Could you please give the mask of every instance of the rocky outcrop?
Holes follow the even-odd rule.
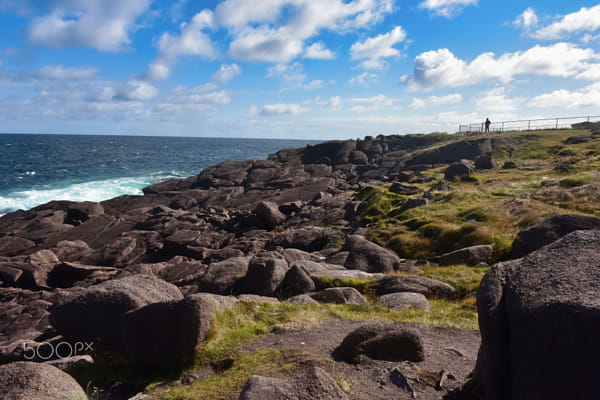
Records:
[[[420,293],[424,295],[428,298],[450,298],[454,297],[456,291],[453,287],[445,283],[422,276],[404,275],[390,275],[382,278],[371,284],[371,289],[379,296],[391,293],[405,292]]]
[[[478,245],[460,249],[442,255],[435,261],[440,265],[446,266],[451,265],[465,264],[469,266],[475,266],[481,263],[488,263],[492,257],[493,251],[493,245]]]
[[[372,242],[368,241],[365,237],[358,235],[351,235],[347,237],[343,250],[350,252],[344,265],[347,269],[354,269],[369,272],[385,273],[394,271],[400,269],[400,259],[393,251],[386,249]]]
[[[374,359],[378,359],[396,361],[406,360],[416,362],[423,361],[425,357],[424,353],[423,342],[419,333],[413,329],[405,328],[392,322],[374,322],[364,324],[346,336],[338,347],[334,350],[334,357],[350,362],[357,362],[359,357],[364,355]]]
[[[28,362],[16,362],[0,366],[0,398],[7,400],[46,400],[50,399],[61,400],[88,400],[86,394],[79,384],[72,377],[66,373],[53,366],[40,363]]]
[[[484,277],[477,294],[477,303],[482,341],[476,368],[476,376],[484,391],[486,399],[554,399],[575,398],[584,399],[600,397],[600,388],[595,384],[600,354],[600,349],[597,344],[596,332],[600,329],[600,306],[597,283],[600,278],[600,230],[590,231],[575,231],[548,245],[520,259],[494,265]]]
[[[59,333],[69,340],[92,342],[99,347],[117,349],[121,348],[121,317],[128,311],[142,307],[155,302],[174,300],[180,300],[183,296],[177,287],[162,280],[143,275],[135,275],[119,279],[115,279],[96,285],[75,293],[59,301],[52,307],[50,322]]]
[[[520,232],[513,242],[511,250],[511,255],[513,259],[522,257],[558,239],[567,234],[576,230],[583,230],[600,229],[600,218],[576,214],[558,214],[542,221]]]
[[[176,368],[182,367],[193,356],[195,347],[204,340],[213,322],[217,308],[217,301],[202,295],[192,295],[181,300],[154,303],[125,313],[122,320],[122,331],[125,353],[130,362],[140,368],[147,369]]]
[[[343,304],[365,305],[369,305],[368,301],[364,297],[360,292],[354,288],[348,287],[336,287],[322,290],[316,293],[310,294],[310,297],[317,301],[322,303]]]
[[[384,294],[376,300],[375,305],[388,308],[393,310],[400,311],[409,308],[413,308],[426,311],[430,310],[430,305],[426,297],[422,293],[400,292]]]
[[[254,375],[250,377],[244,386],[238,400],[275,400],[310,399],[333,400],[345,400],[350,399],[340,388],[332,377],[323,370],[317,367],[312,367],[306,374],[285,380],[283,379],[273,378]]]

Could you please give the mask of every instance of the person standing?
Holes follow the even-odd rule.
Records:
[[[486,118],[485,125],[485,132],[488,133],[489,131],[489,127],[491,123],[492,122],[488,119],[490,118]]]

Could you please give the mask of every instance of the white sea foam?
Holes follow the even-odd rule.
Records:
[[[0,195],[0,216],[6,213],[20,209],[26,210],[53,200],[90,201],[102,201],[125,194],[134,195],[143,195],[141,188],[165,180],[173,178],[181,178],[182,176],[172,171],[169,173],[159,173],[137,177],[125,177],[113,179],[98,180],[72,184],[64,183],[50,186],[48,185],[29,190],[14,191],[4,195]]]

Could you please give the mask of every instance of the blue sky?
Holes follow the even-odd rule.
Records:
[[[0,0],[0,132],[9,132],[333,139],[382,134],[443,131],[456,132],[459,124],[478,122],[488,117],[493,121],[546,117],[600,115],[600,5],[597,1],[387,0],[241,0],[206,1],[96,0]]]

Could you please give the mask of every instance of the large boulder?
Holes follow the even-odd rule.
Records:
[[[576,230],[585,230],[600,229],[600,218],[576,214],[558,214],[544,220],[520,232],[515,239],[512,246],[511,255],[513,259],[522,257],[544,246],[557,240],[563,236]]]
[[[286,273],[279,291],[283,297],[289,297],[311,292],[315,292],[315,284],[309,273],[300,265],[293,264],[290,269]]]
[[[110,280],[75,293],[61,300],[51,308],[50,321],[59,333],[69,340],[91,342],[100,347],[116,349],[121,349],[121,319],[123,314],[131,310],[156,302],[182,299],[183,297],[179,289],[175,286],[162,280],[145,275],[134,275],[125,278]]]
[[[25,252],[35,247],[35,242],[21,237],[13,236],[5,236],[0,238],[0,256],[4,256],[11,257]]]
[[[259,376],[255,375],[250,377],[246,383],[238,399],[241,400],[306,400],[310,399],[331,400],[347,400],[348,397],[337,384],[333,378],[323,370],[317,367],[314,367],[305,374],[285,380],[283,379]]]
[[[240,286],[248,271],[250,257],[234,257],[228,259],[210,264],[203,275],[197,280],[198,290],[206,292],[228,295],[239,291]]]
[[[393,251],[386,249],[372,242],[368,241],[365,237],[358,235],[349,235],[343,248],[343,250],[350,252],[349,253],[344,266],[349,269],[354,269],[369,272],[382,273],[391,272],[399,269],[400,265],[400,259]]]
[[[272,295],[282,282],[289,268],[288,263],[280,253],[272,251],[259,253],[250,260],[247,272],[243,282],[241,292],[255,294],[264,296],[268,296]]]
[[[368,301],[364,297],[359,291],[351,287],[335,287],[333,288],[328,288],[312,294],[310,294],[310,297],[317,301],[322,303],[343,304],[365,305],[369,305]]]
[[[87,400],[87,396],[79,384],[68,374],[53,366],[41,363],[29,362],[15,362],[0,366],[0,398],[6,400]]]
[[[444,179],[453,179],[457,177],[462,178],[470,177],[472,173],[472,169],[469,162],[465,160],[461,160],[460,162],[456,162],[451,164],[444,172]]]
[[[488,263],[490,260],[493,253],[493,245],[478,245],[460,249],[441,255],[438,261],[437,259],[438,264],[446,266],[449,265],[465,264],[469,266],[475,266],[481,263]]]
[[[192,295],[181,300],[154,303],[138,309],[127,312],[123,315],[122,330],[125,352],[128,359],[132,364],[145,369],[175,368],[183,366],[185,362],[193,356],[195,347],[204,340],[213,322],[217,308],[217,302],[209,297],[201,295]]]
[[[408,198],[400,209],[400,212],[403,212],[407,210],[419,207],[421,207],[429,205],[429,201],[427,198],[422,197],[418,198]]]
[[[493,169],[497,168],[497,164],[493,156],[489,155],[484,155],[477,157],[475,160],[475,168],[479,170]]]
[[[494,265],[484,277],[477,294],[477,301],[480,329],[482,340],[476,367],[476,376],[485,393],[486,399],[585,399],[600,398],[600,387],[596,384],[600,369],[598,362],[600,355],[597,334],[600,329],[600,299],[598,288],[600,277],[600,230],[590,231],[575,231],[523,258]]]
[[[363,325],[348,334],[334,352],[334,357],[349,362],[356,362],[359,355],[365,355],[371,358],[394,361],[406,360],[415,362],[424,361],[424,353],[423,342],[419,333],[416,331],[391,322],[371,322]]]
[[[430,305],[426,297],[422,293],[400,292],[395,293],[391,293],[383,295],[376,300],[375,305],[385,307],[393,310],[400,311],[409,308],[413,308],[426,311],[430,310]]]
[[[453,298],[456,292],[453,287],[445,283],[436,280],[421,276],[409,275],[389,275],[382,278],[371,284],[371,288],[375,291],[376,295],[380,296],[391,293],[405,292],[420,293],[424,295],[428,298]]]
[[[279,206],[275,203],[267,201],[261,201],[256,207],[254,211],[266,227],[272,229],[279,225],[285,221],[285,215],[279,210]]]

